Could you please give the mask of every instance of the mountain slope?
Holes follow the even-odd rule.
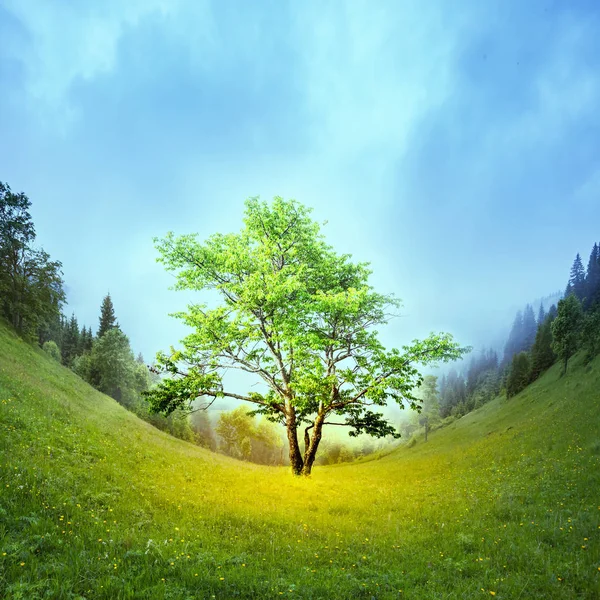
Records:
[[[0,598],[251,598],[288,596],[302,598],[600,598],[600,360],[585,368],[577,362],[563,379],[555,368],[512,400],[497,399],[410,448],[403,447],[379,460],[317,469],[310,480],[293,478],[285,469],[249,465],[216,455],[157,431],[0,326]]]

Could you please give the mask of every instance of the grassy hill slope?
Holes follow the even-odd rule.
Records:
[[[0,326],[0,597],[15,598],[321,598],[599,598],[600,589],[600,360],[585,368],[576,362],[566,378],[554,368],[512,400],[498,399],[416,444],[374,461],[316,469],[311,480],[295,479],[284,469],[250,465],[216,455],[155,430]]]

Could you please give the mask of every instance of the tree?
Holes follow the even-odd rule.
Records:
[[[600,306],[597,306],[596,309],[585,314],[582,325],[582,334],[581,338],[582,346],[586,352],[585,358],[586,362],[590,361],[596,356],[600,354]]]
[[[220,438],[220,445],[225,453],[234,457],[246,460],[250,459],[252,451],[252,439],[254,436],[254,427],[253,416],[249,410],[244,406],[240,406],[233,410],[221,413],[217,424],[216,431]]]
[[[210,450],[215,451],[217,447],[217,443],[207,412],[203,410],[197,410],[191,416],[191,420],[190,425],[196,436],[196,443],[201,446]]]
[[[523,317],[522,344],[520,350],[523,351],[529,351],[531,348],[535,340],[537,329],[537,324],[532,306],[528,304],[523,313]]]
[[[101,305],[101,314],[99,320],[99,327],[97,337],[100,338],[110,330],[119,327],[115,316],[114,307],[109,293],[104,298]]]
[[[600,248],[597,243],[595,243],[591,252],[587,269],[585,285],[586,307],[590,307],[596,302],[600,303]]]
[[[503,365],[509,364],[513,356],[523,350],[523,313],[519,310],[515,317],[504,351],[504,356]]]
[[[543,324],[546,318],[546,313],[544,308],[543,303],[541,303],[539,308],[537,320],[537,324],[538,328]]]
[[[535,380],[546,370],[554,364],[556,356],[552,346],[552,319],[550,314],[539,326],[534,344],[531,350],[531,381]]]
[[[573,293],[579,300],[583,300],[585,292],[586,282],[585,272],[580,254],[578,252],[570,271],[570,276],[565,297]]]
[[[26,337],[33,337],[59,313],[65,298],[60,261],[51,261],[48,254],[42,249],[34,249],[32,245],[35,239],[35,229],[29,212],[30,202],[24,193],[14,194],[9,186],[0,182],[0,309],[18,332]]]
[[[56,361],[60,363],[61,361],[61,353],[56,343],[52,340],[44,342],[43,346],[43,350],[52,358]]]
[[[79,328],[76,317],[73,313],[64,332],[61,350],[62,356],[62,363],[67,366],[71,366],[75,357],[79,354],[80,338]]]
[[[424,377],[423,382],[421,385],[420,394],[422,402],[422,406],[420,415],[419,424],[424,426],[425,430],[425,442],[427,442],[430,427],[440,421],[440,408],[437,387],[437,377],[429,375]]]
[[[558,302],[558,308],[557,315],[553,322],[551,327],[553,339],[552,347],[557,356],[563,363],[563,375],[567,370],[568,361],[578,349],[580,338],[583,315],[580,301],[575,294],[571,294]]]
[[[386,323],[399,303],[393,297],[376,293],[368,283],[370,272],[366,263],[352,263],[349,255],[338,255],[324,240],[318,224],[309,218],[309,209],[298,203],[277,198],[270,205],[255,198],[246,201],[245,226],[239,234],[216,234],[200,244],[194,235],[175,236],[171,233],[156,242],[162,263],[177,276],[176,289],[214,290],[223,302],[216,308],[191,304],[187,311],[176,315],[195,331],[183,340],[183,349],[157,355],[158,368],[171,376],[147,394],[154,410],[167,413],[179,407],[188,407],[199,396],[233,398],[257,405],[255,411],[285,425],[293,473],[310,475],[326,422],[349,427],[351,436],[366,433],[380,437],[398,434],[382,414],[372,409],[392,401],[418,406],[411,392],[422,380],[416,366],[438,361],[453,360],[465,353],[449,334],[436,334],[403,348],[386,351],[373,328]],[[244,393],[225,386],[222,374],[229,369],[240,369],[262,380],[263,390]],[[299,449],[298,430],[303,428],[304,452]]]
[[[525,352],[521,352],[521,353],[514,355],[512,361],[506,387],[507,391],[507,399],[517,394],[527,386],[530,380],[530,373],[531,367],[529,355]]]
[[[119,328],[112,328],[104,333],[95,343],[91,355],[91,369],[95,372],[98,379],[97,388],[102,392],[107,394],[124,405],[131,406],[134,401],[132,394],[135,382],[134,373],[135,360],[127,337]]]

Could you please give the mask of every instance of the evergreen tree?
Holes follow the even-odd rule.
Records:
[[[531,348],[535,340],[537,329],[537,324],[532,306],[528,304],[523,313],[522,343],[520,349],[522,351],[529,351]]]
[[[531,367],[529,355],[525,352],[521,352],[521,353],[514,355],[512,361],[506,387],[507,393],[507,399],[517,394],[527,386],[530,380],[530,375]]]
[[[71,366],[75,357],[79,354],[79,346],[80,342],[79,337],[79,329],[76,317],[73,313],[65,330],[61,349],[62,361],[64,365]]]
[[[105,332],[94,344],[91,356],[92,366],[96,373],[98,383],[96,387],[100,390],[126,406],[132,406],[135,402],[135,360],[127,337],[120,329],[113,327]]]
[[[101,310],[101,314],[99,320],[99,327],[97,337],[100,338],[111,329],[119,327],[115,316],[114,308],[110,294],[107,294],[102,301]]]
[[[543,324],[546,318],[546,313],[544,309],[543,303],[541,303],[539,308],[537,320],[537,324],[538,328]]]
[[[531,380],[534,381],[555,362],[556,356],[552,347],[552,319],[550,315],[539,325],[535,341],[531,351],[532,364],[531,373]]]
[[[564,299],[559,301],[557,315],[551,326],[553,339],[552,347],[557,356],[563,363],[563,374],[566,373],[568,361],[578,349],[579,345],[583,318],[583,313],[581,308],[581,304],[574,293]]]
[[[513,323],[512,328],[505,346],[503,364],[505,365],[509,364],[513,356],[522,350],[523,342],[523,313],[518,310]]]
[[[588,263],[585,285],[586,307],[593,306],[596,302],[600,303],[600,246],[595,242]]]
[[[582,346],[586,353],[585,357],[586,363],[590,361],[596,356],[600,354],[600,305],[595,305],[594,310],[591,311],[585,314],[582,329]]]
[[[580,301],[584,298],[586,282],[585,272],[580,254],[578,252],[571,268],[570,276],[565,297],[573,293]]]

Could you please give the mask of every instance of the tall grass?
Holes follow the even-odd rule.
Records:
[[[409,448],[403,447],[379,460],[317,468],[310,479],[296,479],[285,469],[240,463],[173,438],[151,427],[0,326],[0,597],[29,599],[54,598],[315,598],[505,598],[600,599],[600,360],[585,369],[576,362],[570,374],[562,379],[554,368],[520,395],[508,401],[499,398]]]

